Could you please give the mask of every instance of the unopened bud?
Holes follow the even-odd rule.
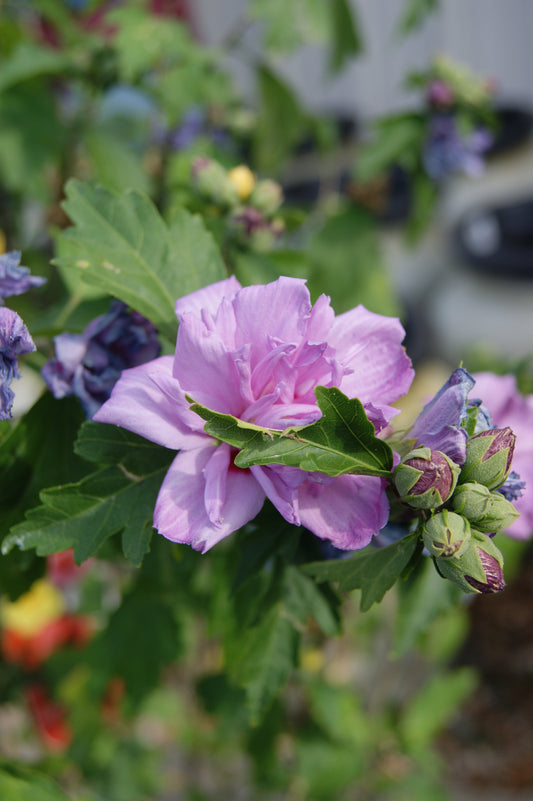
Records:
[[[264,179],[256,183],[250,196],[249,203],[268,216],[274,214],[280,206],[283,200],[283,193],[280,184],[270,179]]]
[[[446,560],[453,556],[457,557],[467,550],[471,536],[471,531],[469,521],[460,515],[446,510],[433,515],[424,525],[423,532],[423,541],[431,555]]]
[[[444,81],[439,79],[435,79],[428,84],[427,91],[427,100],[432,105],[440,107],[447,107],[453,105],[455,98],[454,93],[449,84]]]
[[[257,209],[250,206],[246,206],[235,210],[228,221],[229,225],[237,239],[247,247],[255,251],[261,252],[265,252],[269,250],[274,246],[276,241],[283,232],[284,228],[282,221],[277,219],[270,221]],[[281,222],[281,227],[278,226],[278,222]]]
[[[468,593],[494,593],[503,590],[505,586],[505,582],[503,574],[503,557],[491,538],[483,534],[473,531],[471,540],[466,551],[458,557],[448,559],[436,558],[435,563],[439,572],[446,578],[452,581],[464,591]]]
[[[494,533],[510,526],[520,514],[511,503],[499,492],[492,492],[483,485],[475,483],[466,483],[457,487],[451,502],[454,510],[468,518],[474,528],[479,531],[487,533]]]
[[[466,459],[459,479],[460,483],[471,482],[475,481],[491,489],[495,489],[504,483],[510,471],[516,438],[516,437],[509,427],[502,429],[492,429],[480,432],[468,440],[466,448]]]
[[[460,469],[450,458],[440,451],[433,451],[426,447],[422,447],[411,451],[394,471],[393,478],[397,490],[402,501],[414,508],[421,509],[430,509],[439,507],[449,499],[453,492],[459,476]]]
[[[242,201],[248,200],[256,184],[254,175],[250,168],[245,165],[239,165],[228,172],[227,177],[237,190],[239,198]]]
[[[239,193],[237,188],[233,182],[229,179],[228,174],[222,165],[211,159],[202,157],[195,160],[192,165],[192,176],[197,188],[199,192],[209,200],[220,205],[233,207],[239,203]]]

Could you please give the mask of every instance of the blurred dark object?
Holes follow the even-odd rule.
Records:
[[[408,218],[412,207],[412,189],[408,174],[401,166],[394,164],[388,169],[387,173],[372,180],[364,183],[348,182],[345,188],[346,194],[356,203],[362,206],[375,215],[378,221],[386,226],[403,222]]]
[[[465,262],[478,270],[491,275],[504,278],[533,278],[533,198],[500,206],[473,209],[463,217],[453,232],[454,243],[461,257]]]
[[[295,147],[292,161],[283,184],[284,202],[289,205],[308,206],[315,204],[324,190],[342,192],[347,184],[352,155],[345,157],[343,153],[355,144],[359,130],[358,120],[341,115],[326,118],[326,125],[321,134],[319,129],[311,130]]]
[[[490,157],[496,156],[509,151],[523,144],[530,138],[533,127],[533,114],[528,110],[522,107],[510,105],[502,105],[495,108],[495,114],[497,126],[494,132],[494,137],[491,144],[485,153],[485,156]]]

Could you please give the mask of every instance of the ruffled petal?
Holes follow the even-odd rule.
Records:
[[[240,283],[234,276],[230,276],[229,278],[207,286],[180,298],[176,301],[175,308],[176,315],[180,321],[183,314],[188,313],[192,313],[200,319],[202,310],[206,310],[214,317],[224,297],[231,299],[241,287]]]
[[[250,471],[271,502],[285,519],[291,524],[300,525],[300,520],[298,504],[298,495],[292,480],[295,476],[298,482],[305,478],[305,473],[296,469],[279,467],[272,468],[258,465],[250,467]]]
[[[231,352],[215,331],[208,329],[202,320],[191,313],[185,313],[182,318],[179,327],[173,367],[173,374],[187,393],[191,395],[195,400],[213,410],[238,416],[242,413],[245,403],[240,392],[241,376]]]
[[[389,504],[381,479],[376,477],[347,475],[336,478],[332,482],[323,484],[308,480],[298,488],[300,516],[302,524],[320,538],[330,540],[338,549],[349,550],[360,549],[368,545],[372,538],[388,522]]]
[[[179,384],[172,376],[173,356],[163,356],[146,364],[123,371],[112,392],[111,396],[96,413],[92,419],[98,422],[116,424],[161,445],[172,449],[195,448],[202,446],[209,438],[203,432],[204,423],[200,417],[191,411]]]
[[[204,471],[213,456],[213,446],[178,453],[166,475],[157,498],[154,514],[154,526],[160,534],[175,542],[188,544],[204,553],[221,540],[254,518],[260,510],[264,501],[264,493],[249,471],[230,468],[226,475],[225,498],[220,511],[220,524],[215,524],[210,520],[205,505],[205,482]]]
[[[310,295],[303,279],[281,277],[270,284],[245,287],[234,297],[233,304],[238,325],[236,333],[236,348],[248,343],[252,343],[252,367],[271,350],[270,342],[275,339],[283,343],[299,342],[304,334],[311,309]]]
[[[414,376],[410,361],[401,344],[405,334],[404,330],[399,320],[370,312],[362,306],[357,307],[337,317],[328,338],[328,343],[336,349],[336,358],[347,371],[341,382],[339,389],[349,397],[358,398],[363,404],[368,402],[379,407],[392,403],[407,392]]]

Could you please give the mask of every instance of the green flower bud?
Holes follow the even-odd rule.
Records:
[[[268,216],[270,216],[276,212],[280,206],[283,200],[283,193],[280,184],[270,179],[265,179],[257,182],[254,187],[247,202]]]
[[[490,538],[474,530],[469,545],[465,552],[458,557],[454,557],[450,559],[436,558],[435,563],[440,574],[452,581],[466,593],[493,593],[501,591],[506,586],[503,574],[503,558],[499,550]]]
[[[519,515],[513,504],[509,501],[499,492],[492,492],[483,485],[475,483],[468,483],[458,486],[451,501],[452,507],[456,512],[465,516],[476,530],[486,533],[493,533],[509,527]]]
[[[503,429],[490,429],[479,433],[468,440],[466,448],[466,459],[459,479],[460,483],[477,481],[490,489],[495,489],[504,483],[510,471],[516,438],[510,428]]]
[[[240,201],[239,192],[238,188],[235,184],[229,177],[227,172],[222,165],[211,159],[201,157],[194,161],[192,167],[192,173],[193,179],[198,190],[205,198],[219,205],[232,207],[237,205]]]
[[[425,447],[421,447],[410,452],[396,468],[393,474],[393,480],[401,500],[414,508],[421,509],[433,509],[439,507],[449,499],[453,492],[459,476],[460,468],[447,456],[439,451],[433,451]]]
[[[432,555],[441,559],[447,560],[451,557],[457,557],[466,551],[469,546],[471,535],[470,525],[467,519],[453,512],[444,510],[431,517],[424,525],[422,535],[425,546]]]
[[[468,482],[457,486],[451,500],[451,505],[454,511],[464,516],[470,520],[475,520],[481,518],[487,511],[490,505],[491,491],[484,484],[480,484],[476,482]]]

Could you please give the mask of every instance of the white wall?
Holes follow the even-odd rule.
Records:
[[[469,65],[478,73],[496,79],[501,99],[533,103],[533,0],[440,0],[440,10],[429,18],[423,27],[403,40],[394,35],[396,23],[405,5],[405,0],[351,0],[360,20],[364,35],[365,53],[351,63],[337,79],[328,82],[324,80],[326,73],[324,54],[316,48],[306,47],[291,58],[275,62],[311,108],[323,110],[344,109],[356,113],[360,117],[371,117],[414,101],[401,88],[401,83],[407,71],[426,67],[434,54],[444,52]],[[213,44],[220,43],[231,30],[248,4],[248,0],[191,0],[199,32],[204,40]],[[230,66],[247,95],[253,98],[253,86],[249,72],[241,61],[231,58]],[[244,38],[250,51],[256,50],[259,39],[258,32],[251,29]]]

